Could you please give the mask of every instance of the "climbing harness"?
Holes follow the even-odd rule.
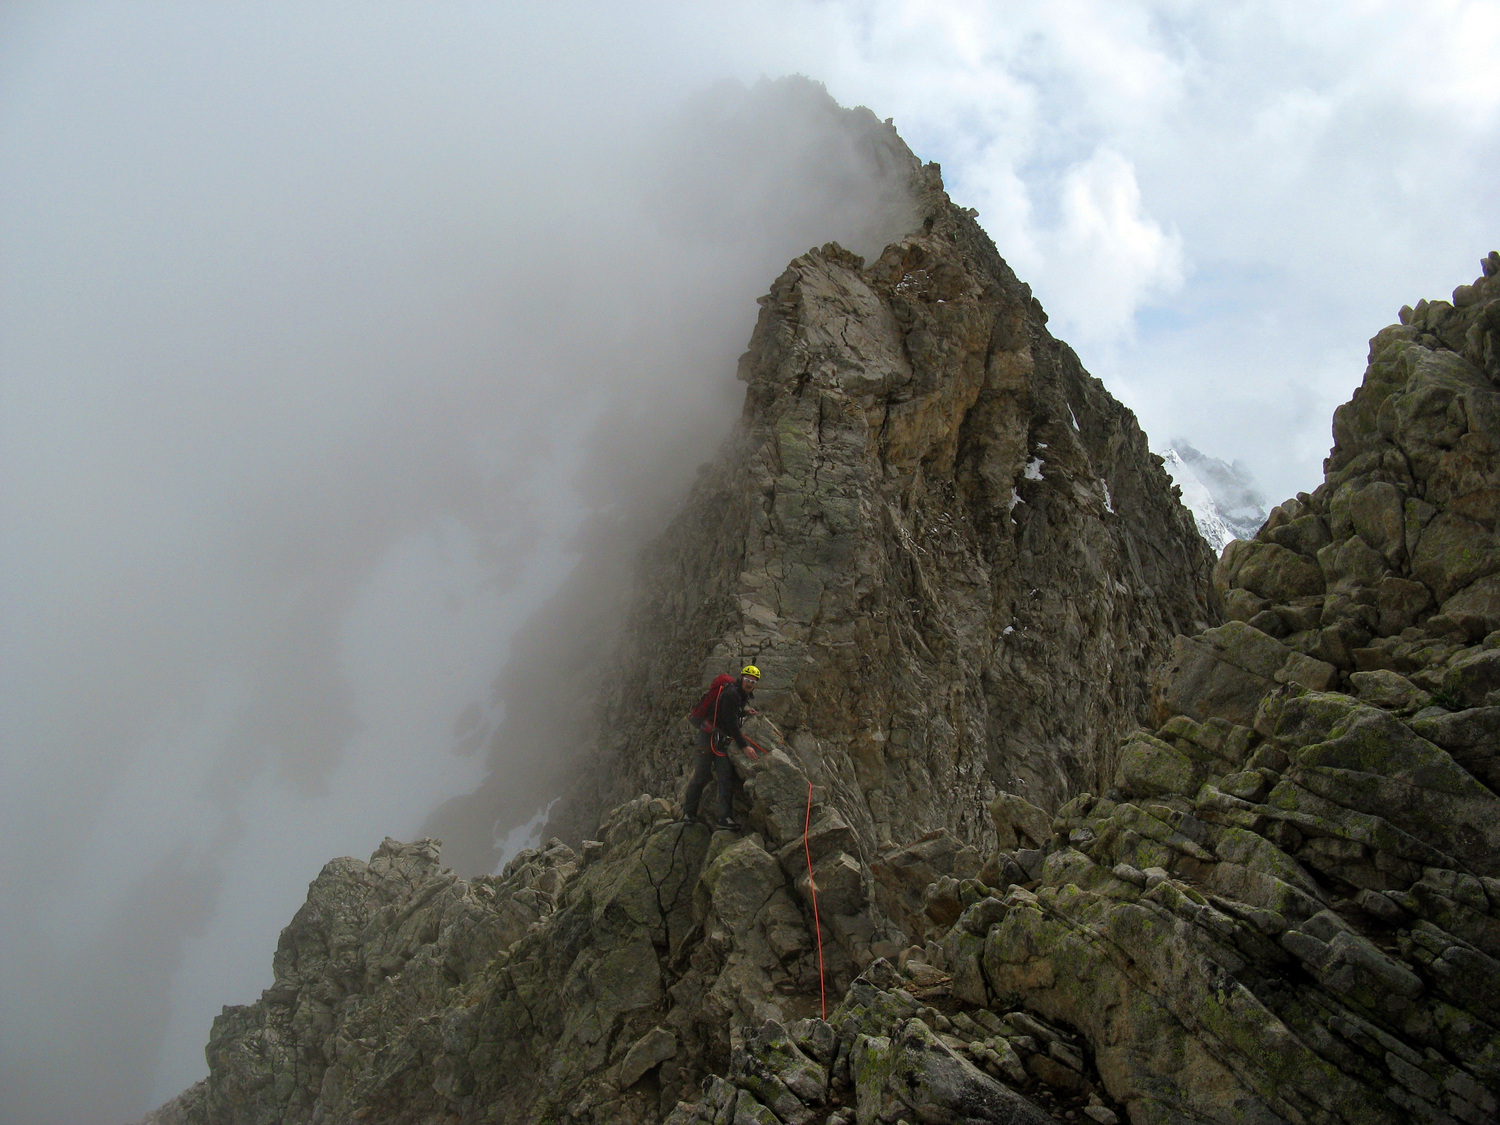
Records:
[[[820,984],[821,1018],[826,1021],[826,987],[824,981],[824,969],[821,930],[818,914],[816,887],[810,853],[809,836],[811,809],[813,793],[813,784],[809,780],[808,789],[807,808],[804,829],[804,849],[806,854],[810,887],[814,914],[815,932],[817,943]]]

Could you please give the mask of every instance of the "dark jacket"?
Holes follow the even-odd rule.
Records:
[[[742,750],[746,747],[747,741],[741,730],[744,713],[749,704],[749,696],[743,688],[741,678],[737,678],[720,691],[714,711],[709,720],[716,732],[735,741]]]

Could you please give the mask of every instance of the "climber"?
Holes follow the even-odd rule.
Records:
[[[738,830],[740,826],[732,817],[732,803],[735,774],[727,752],[733,742],[752,759],[756,756],[753,745],[743,734],[741,726],[744,716],[756,714],[756,710],[748,705],[760,678],[760,669],[754,665],[746,665],[737,678],[724,673],[716,677],[703,697],[688,717],[697,731],[696,768],[684,797],[682,822],[695,821],[701,796],[712,772],[716,782],[718,818],[714,827],[725,830]]]

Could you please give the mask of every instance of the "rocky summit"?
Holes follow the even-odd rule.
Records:
[[[600,740],[549,844],[517,854],[498,875],[464,880],[442,866],[436,841],[386,842],[369,861],[329,863],[279,942],[272,988],[214,1021],[207,1079],[146,1119],[166,1124],[515,1122],[773,1125],[1017,1122],[1490,1123],[1500,1118],[1500,508],[1500,253],[1449,302],[1422,302],[1373,339],[1365,382],[1337,413],[1324,484],[1277,507],[1253,539],[1232,541],[1215,567],[1133,419],[1045,328],[1045,315],[938,179],[872,118],[860,126],[907,167],[921,225],[869,263],[832,244],[804,254],[771,286],[739,373],[748,385],[742,428],[640,563],[637,598],[612,653],[631,685],[602,701]],[[767,753],[740,759],[742,834],[676,820],[690,750],[683,716],[711,674],[754,660],[766,670],[761,712],[746,728]]]
[[[749,384],[738,438],[703,475],[679,516],[642,559],[639,588],[617,649],[590,785],[554,821],[585,834],[605,810],[639,792],[672,793],[684,768],[683,717],[713,673],[753,661],[766,675],[757,700],[810,775],[849,823],[865,856],[941,826],[979,843],[989,838],[988,803],[1004,789],[1047,807],[1108,782],[1120,735],[1149,720],[1148,676],[1177,634],[1206,628],[1222,617],[1210,580],[1213,561],[1136,421],[1045,327],[1047,317],[968,212],[949,201],[935,166],[920,166],[891,128],[870,122],[872,140],[905,164],[921,225],[869,263],[831,243],[795,259],[766,295],[738,375]]]

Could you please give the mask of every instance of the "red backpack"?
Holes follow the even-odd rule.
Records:
[[[697,728],[709,731],[713,730],[713,719],[720,694],[725,687],[734,682],[735,676],[726,673],[716,676],[699,702],[689,713],[689,717]]]

